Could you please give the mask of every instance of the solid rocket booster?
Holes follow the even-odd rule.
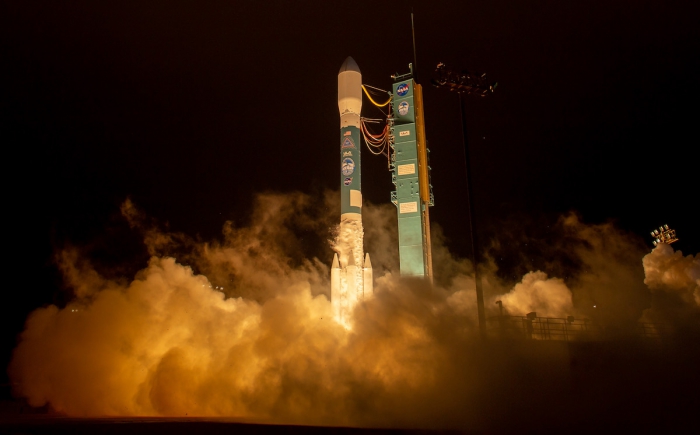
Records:
[[[373,272],[371,263],[369,253],[366,253],[364,261],[363,270],[363,298],[370,298],[373,294]]]
[[[335,320],[350,328],[353,309],[357,303],[372,296],[373,292],[372,266],[368,254],[363,259],[362,199],[361,186],[360,133],[360,115],[362,103],[362,79],[358,64],[349,56],[341,66],[338,76],[338,104],[340,116],[340,175],[341,207],[339,255],[335,253],[331,269],[331,301]]]
[[[360,301],[370,299],[373,295],[373,272],[371,263],[369,253],[365,254],[364,263],[360,270],[355,264],[353,255],[351,251],[349,257],[347,267],[342,268],[339,261],[337,253],[334,256],[331,268],[331,302],[334,318],[340,323],[350,328],[350,320],[354,306]],[[362,282],[357,282],[359,278]],[[358,271],[362,272],[358,275]]]
[[[360,115],[362,104],[362,80],[359,67],[352,57],[348,57],[341,66],[338,76],[338,104],[340,115],[340,141],[341,147],[340,151],[341,165],[340,185],[341,195],[341,221],[352,220],[361,220],[362,195],[361,191],[360,150]]]

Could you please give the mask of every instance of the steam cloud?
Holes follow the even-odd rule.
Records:
[[[395,210],[392,206],[365,206],[365,243],[375,269],[375,297],[357,306],[352,331],[333,322],[329,297],[330,249],[324,259],[305,259],[299,232],[325,233],[337,217],[336,194],[328,193],[320,206],[304,195],[260,194],[249,226],[225,225],[223,242],[198,243],[182,235],[160,232],[127,200],[121,211],[131,224],[142,231],[152,258],[130,283],[103,278],[76,249],[58,253],[57,262],[75,298],[63,308],[51,305],[32,312],[8,370],[19,394],[33,406],[48,404],[56,411],[75,416],[132,415],[187,416],[223,416],[275,422],[340,425],[423,427],[481,427],[498,412],[508,412],[511,417],[529,414],[537,404],[523,405],[522,394],[537,382],[537,393],[561,395],[570,385],[570,358],[559,347],[532,360],[522,344],[512,343],[506,355],[482,346],[478,340],[472,266],[467,260],[453,258],[441,242],[440,230],[435,230],[434,258],[440,275],[435,285],[397,278]],[[579,273],[566,280],[534,269],[512,284],[499,277],[493,263],[487,265],[484,280],[489,315],[497,314],[495,300],[501,300],[508,313],[519,316],[535,310],[540,316],[593,315],[591,300],[607,308],[607,319],[662,318],[667,305],[649,306],[650,291],[673,297],[689,318],[696,319],[700,300],[700,256],[686,257],[663,244],[644,257],[642,272],[640,242],[608,225],[585,225],[571,214],[561,219],[558,227],[566,236],[564,249],[579,261]],[[179,261],[166,254],[176,247],[187,252]],[[340,237],[332,242],[338,251],[343,241]],[[482,375],[491,370],[499,376]]]

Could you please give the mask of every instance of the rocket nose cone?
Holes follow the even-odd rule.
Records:
[[[359,67],[352,57],[348,56],[341,66],[339,73],[339,74],[346,71],[351,71],[361,73]]]

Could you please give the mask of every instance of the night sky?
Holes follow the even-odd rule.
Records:
[[[650,230],[664,223],[676,229],[680,240],[675,246],[687,255],[700,252],[698,217],[697,103],[700,96],[700,28],[692,2],[620,1],[497,1],[483,2],[425,2],[231,1],[187,2],[1,1],[0,6],[0,138],[4,151],[5,292],[1,366],[5,366],[28,312],[47,303],[61,303],[60,279],[51,258],[56,249],[69,245],[106,245],[97,253],[108,259],[126,257],[132,248],[120,235],[127,224],[119,217],[119,206],[127,197],[156,221],[205,241],[220,236],[224,221],[244,222],[256,193],[268,191],[319,194],[325,189],[337,189],[338,147],[337,72],[345,57],[352,56],[361,68],[364,83],[390,90],[392,73],[406,73],[413,56],[411,41],[411,6],[415,14],[418,82],[424,85],[425,111],[435,199],[430,220],[442,227],[453,254],[468,256],[463,145],[457,95],[430,86],[430,78],[438,61],[454,69],[486,73],[499,86],[491,96],[468,98],[468,140],[472,161],[477,225],[483,242],[498,237],[499,227],[520,219],[543,229],[572,209],[587,223],[611,222],[651,243]],[[362,179],[365,201],[386,203],[393,188],[385,160],[364,152]],[[376,118],[382,115],[365,100],[362,115]],[[142,267],[147,257],[135,258]]]

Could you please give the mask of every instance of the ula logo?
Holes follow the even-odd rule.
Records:
[[[400,85],[397,88],[397,94],[400,96],[404,96],[408,93],[409,89],[409,88],[408,84],[405,83]]]

